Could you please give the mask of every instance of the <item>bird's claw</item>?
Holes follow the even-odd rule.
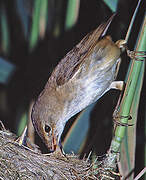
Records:
[[[142,61],[145,59],[139,59],[142,58],[146,58],[146,52],[144,51],[131,51],[127,49],[127,54],[130,58],[135,60],[138,61]]]
[[[127,116],[122,116],[118,115],[120,116],[113,116],[113,120],[116,125],[118,126],[122,126],[129,127],[127,126],[132,126],[135,124],[131,124],[120,122],[119,119],[129,118],[127,119],[130,120],[133,118],[129,115]]]

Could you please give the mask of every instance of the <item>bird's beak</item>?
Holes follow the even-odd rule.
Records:
[[[62,148],[59,144],[57,136],[54,134],[54,131],[52,131],[52,151],[55,152],[53,151],[58,152],[61,154],[63,154],[63,152]]]
[[[58,138],[54,133],[54,131],[52,128],[52,148],[51,146],[52,150],[51,148],[52,152],[54,152],[61,155],[61,156],[64,155],[65,155],[61,145],[59,145]]]
[[[52,151],[55,151],[57,146],[57,138],[54,133],[54,129],[52,129]]]

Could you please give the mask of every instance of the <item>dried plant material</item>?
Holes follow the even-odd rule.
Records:
[[[110,173],[105,169],[101,168],[101,166],[102,162],[98,163],[96,161],[97,165],[96,167],[95,164],[90,162],[85,159],[81,160],[77,156],[73,154],[64,156],[57,156],[53,153],[48,155],[41,154],[38,148],[38,152],[36,152],[24,146],[19,146],[18,141],[14,141],[18,138],[15,135],[8,131],[2,131],[1,129],[0,134],[0,179],[5,179],[9,180],[14,179],[22,179],[20,180],[29,179],[34,179],[55,180],[55,179],[60,180],[64,179],[71,180],[80,180],[107,179],[107,176],[111,178],[115,176],[114,174]],[[109,176],[107,173],[112,175]],[[98,167],[99,165],[100,163],[100,167]]]

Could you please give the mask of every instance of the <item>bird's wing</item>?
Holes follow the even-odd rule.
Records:
[[[64,84],[70,80],[78,69],[80,65],[93,47],[94,47],[99,39],[100,38],[105,34],[114,16],[113,14],[106,23],[101,24],[99,27],[92,32],[88,34],[82,39],[80,43],[75,46],[59,63],[56,67],[52,74],[50,78],[52,82],[53,82],[59,86],[63,85]]]

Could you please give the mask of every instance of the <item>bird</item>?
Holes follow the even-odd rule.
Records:
[[[124,40],[118,40],[115,44],[112,40],[110,36],[106,34],[108,28],[113,19],[114,15],[112,15],[107,22],[103,23],[97,28],[93,31],[89,33],[69,52],[65,56],[58,64],[55,68],[48,80],[43,90],[35,102],[33,106],[31,116],[33,125],[35,129],[46,145],[49,151],[52,152],[56,151],[61,148],[61,142],[60,144],[61,135],[64,129],[66,122],[73,116],[84,109],[91,104],[95,102],[107,92],[111,89],[118,89],[122,90],[123,86],[123,81],[115,81],[119,68],[121,60],[120,56],[123,50],[126,43]]]

